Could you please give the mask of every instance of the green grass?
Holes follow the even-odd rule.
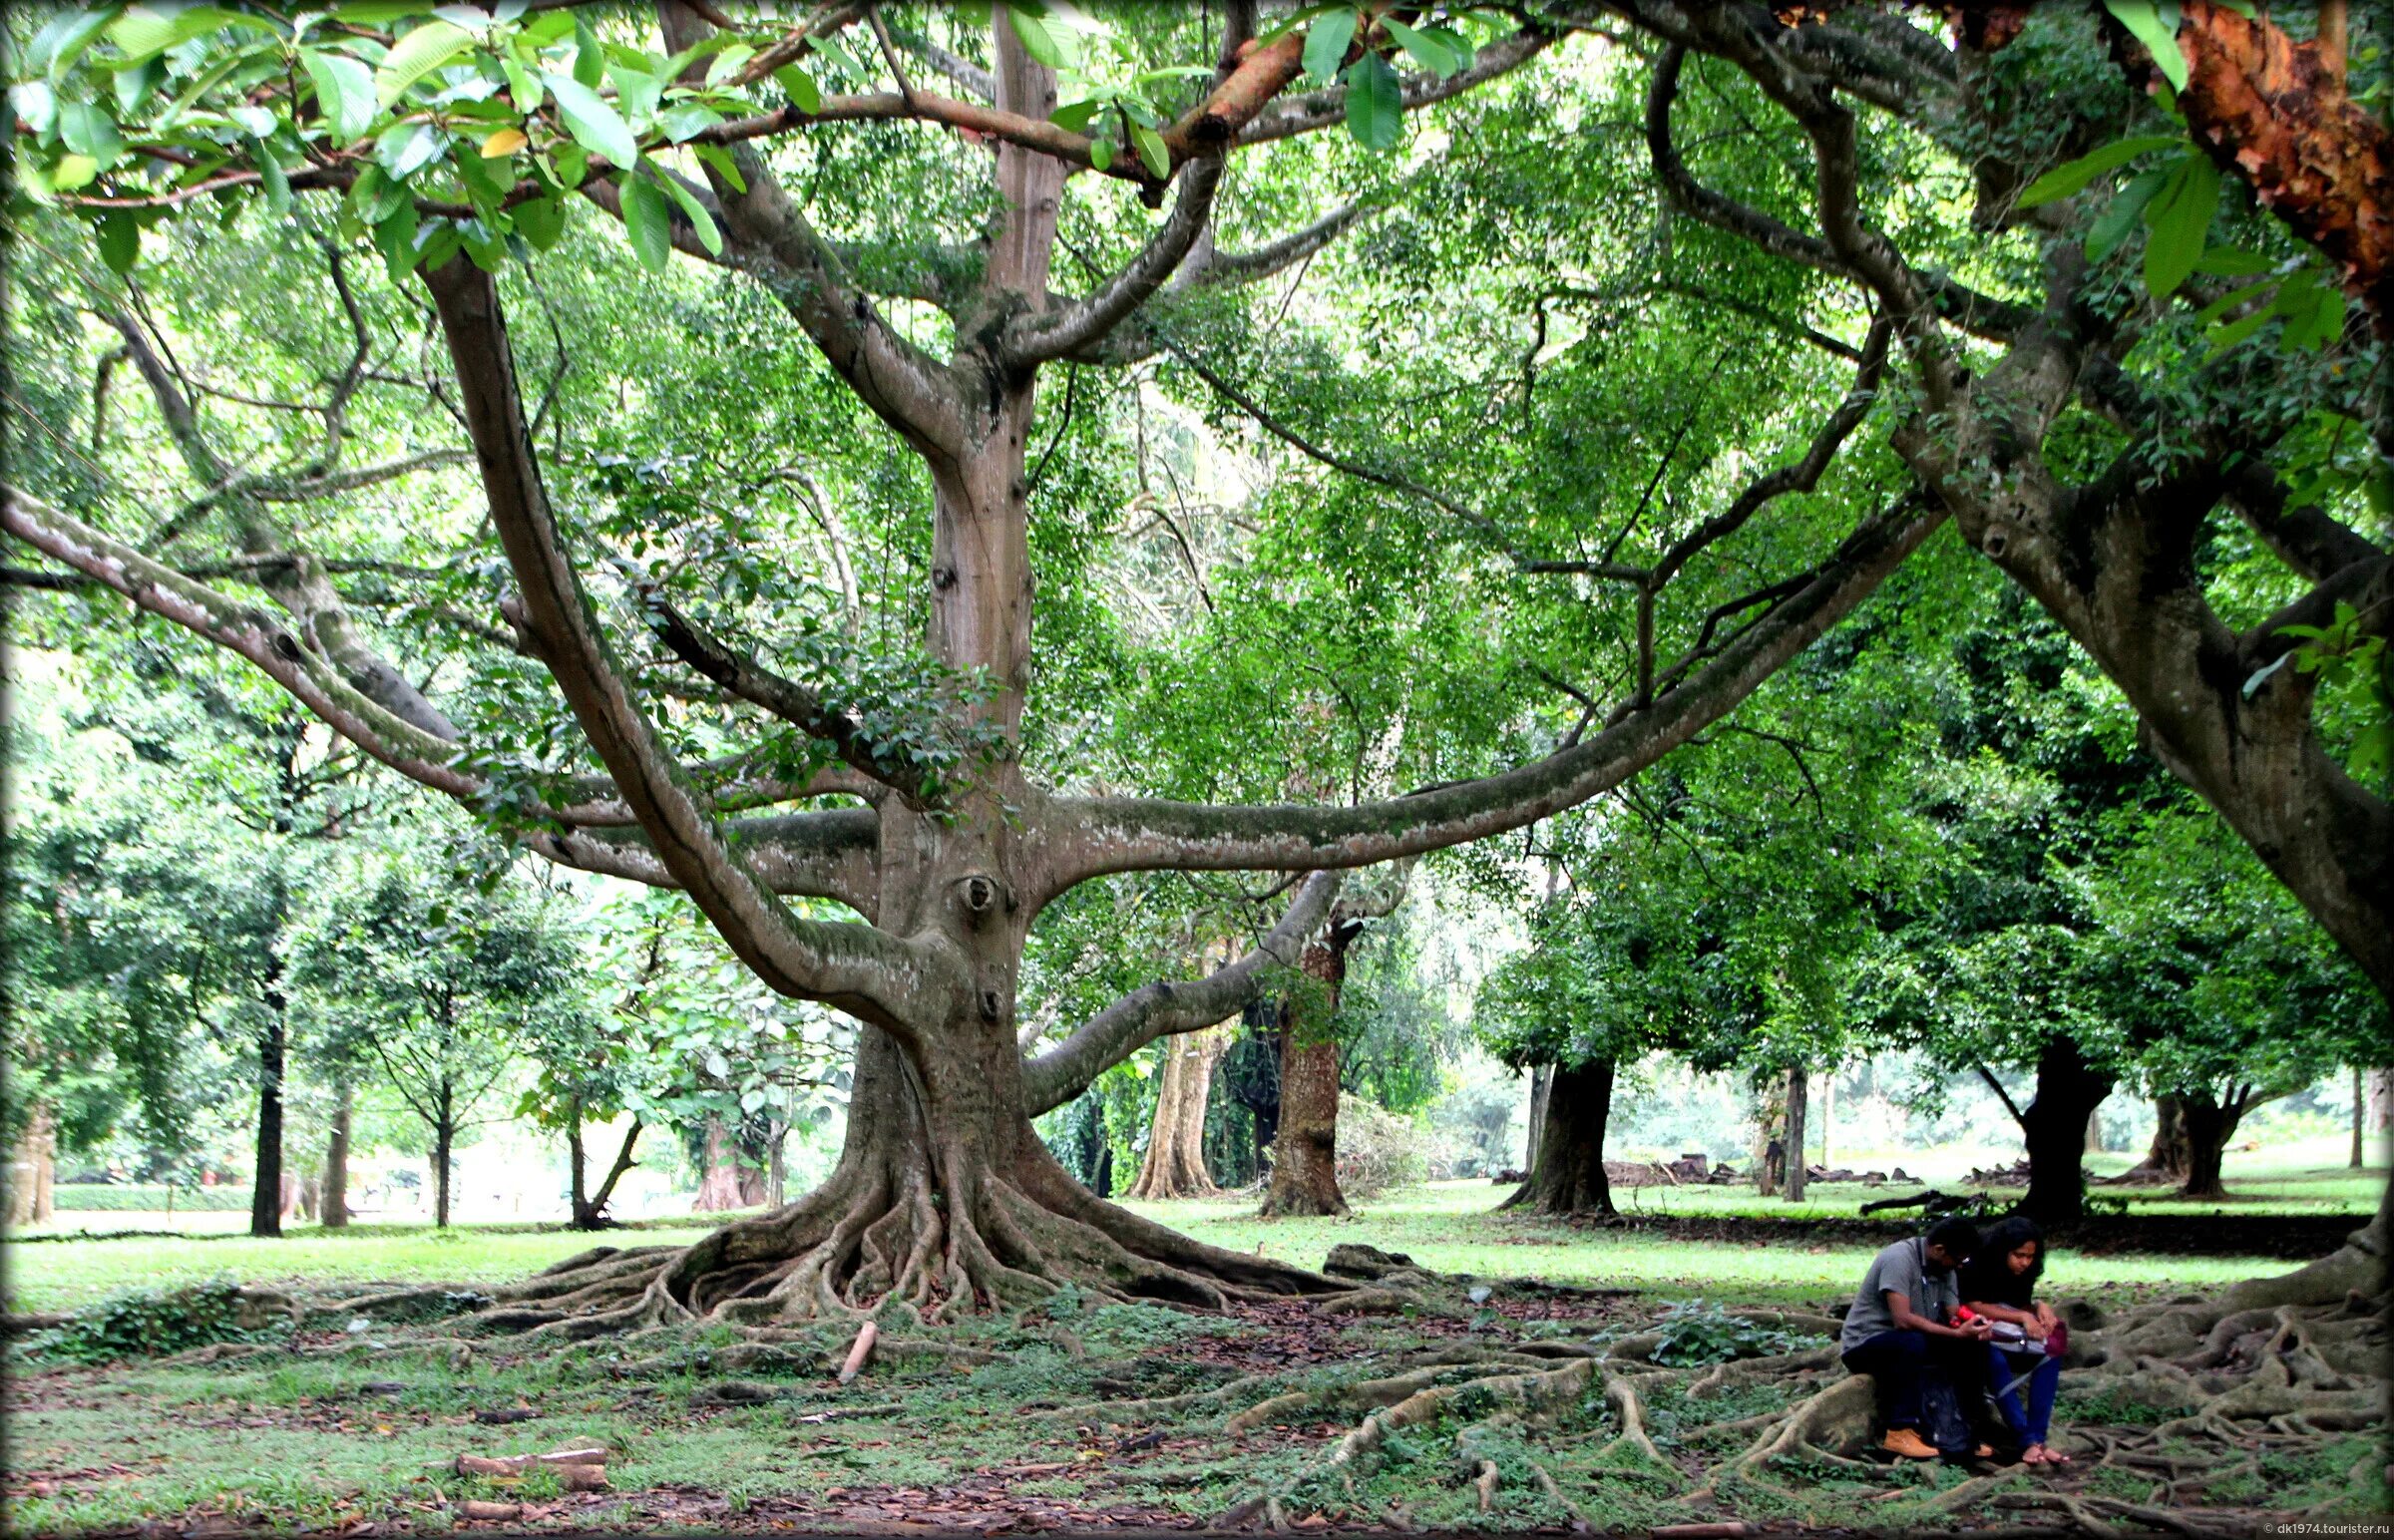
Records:
[[[1877,1248],[1867,1243],[1807,1243],[1796,1240],[1701,1242],[1634,1232],[1577,1227],[1490,1211],[1507,1191],[1484,1182],[1451,1182],[1395,1192],[1347,1219],[1258,1219],[1251,1199],[1130,1204],[1138,1212],[1213,1245],[1315,1267],[1333,1245],[1352,1242],[1407,1254],[1429,1269],[1491,1277],[1529,1276],[1554,1282],[1638,1289],[1671,1296],[1782,1300],[1844,1297]],[[2065,1293],[2093,1293],[2125,1286],[2201,1288],[2286,1269],[2287,1264],[2269,1259],[2127,1256],[2081,1257],[2059,1252],[2048,1274],[2049,1287]],[[1681,1212],[1852,1215],[1851,1203],[1777,1207],[1746,1192],[1743,1202]],[[1681,1189],[1682,1197],[1725,1195],[1728,1189]]]
[[[1666,1295],[1807,1299],[1840,1296],[1868,1262],[1870,1244],[1799,1241],[1700,1242],[1589,1228],[1491,1212],[1507,1190],[1484,1182],[1449,1182],[1391,1193],[1345,1220],[1259,1220],[1251,1198],[1131,1205],[1139,1212],[1214,1245],[1316,1267],[1337,1243],[1358,1242],[1404,1253],[1439,1271],[1640,1289]],[[613,1245],[694,1240],[710,1223],[695,1220],[601,1237],[517,1226],[461,1226],[446,1232],[391,1226],[296,1230],[282,1239],[150,1237],[12,1243],[5,1247],[8,1309],[17,1312],[63,1312],[129,1289],[179,1286],[224,1275],[257,1287],[366,1282],[490,1284],[517,1280],[601,1239]],[[2080,1257],[2063,1252],[2049,1275],[2063,1291],[2096,1292],[2123,1286],[2202,1288],[2284,1268],[2259,1258]],[[1823,1201],[1795,1205],[1760,1198],[1745,1188],[1632,1189],[1619,1194],[1624,1210],[1725,1217],[1850,1217],[1865,1189],[1834,1187]],[[2374,1204],[2377,1178],[2338,1172],[2325,1179],[2288,1175],[2275,1184],[2306,1193],[2316,1186],[2368,1190],[2364,1207]]]
[[[345,1232],[305,1229],[289,1232],[282,1239],[146,1237],[109,1240],[58,1240],[7,1244],[5,1251],[8,1309],[12,1312],[63,1312],[126,1290],[176,1287],[221,1276],[259,1287],[369,1282],[486,1284],[517,1280],[597,1243],[617,1245],[672,1243],[695,1239],[713,1225],[712,1217],[676,1227],[613,1233],[603,1237],[562,1230],[533,1231],[518,1227],[457,1227],[445,1233],[413,1227],[355,1227]]]

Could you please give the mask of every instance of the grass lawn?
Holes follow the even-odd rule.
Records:
[[[1251,1198],[1131,1205],[1140,1212],[1217,1246],[1317,1267],[1332,1246],[1353,1241],[1408,1254],[1432,1270],[1639,1289],[1660,1295],[1790,1301],[1842,1298],[1873,1250],[1865,1243],[1812,1243],[1799,1238],[1712,1242],[1571,1226],[1490,1211],[1507,1191],[1480,1180],[1432,1184],[1388,1194],[1349,1219],[1258,1220]],[[617,1245],[685,1242],[704,1233],[708,1223],[695,1220],[630,1228],[601,1237],[516,1226],[461,1226],[443,1233],[416,1226],[354,1226],[344,1233],[302,1228],[274,1241],[223,1235],[16,1241],[5,1246],[7,1302],[12,1312],[62,1312],[135,1288],[171,1287],[222,1276],[258,1287],[357,1282],[494,1284],[519,1279],[600,1240]],[[2095,1294],[2206,1287],[2285,1268],[2259,1258],[2062,1256],[2049,1275],[2055,1290]],[[1621,1194],[1624,1209],[1725,1216],[1849,1217],[1867,1189],[1839,1187],[1817,1202],[1792,1206],[1735,1188],[1640,1189]]]

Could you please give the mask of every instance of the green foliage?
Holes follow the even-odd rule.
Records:
[[[1655,1328],[1661,1340],[1648,1356],[1655,1362],[1675,1367],[1711,1364],[1742,1358],[1768,1356],[1795,1351],[1806,1345],[1793,1334],[1734,1314],[1722,1306],[1698,1298],[1668,1306]]]
[[[161,1356],[221,1343],[267,1341],[288,1327],[287,1320],[270,1327],[245,1305],[238,1284],[221,1279],[169,1291],[141,1290],[116,1295],[79,1311],[62,1326],[32,1336],[26,1349],[33,1356],[97,1365],[133,1357]]]

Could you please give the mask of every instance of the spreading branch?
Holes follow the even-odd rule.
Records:
[[[908,1041],[917,1030],[908,1007],[923,982],[927,959],[869,926],[808,921],[787,910],[728,842],[626,683],[576,571],[565,555],[530,440],[499,297],[489,274],[459,258],[425,271],[458,378],[461,402],[479,460],[493,524],[520,587],[525,629],[663,865],[743,962],[777,992],[825,1001]]]

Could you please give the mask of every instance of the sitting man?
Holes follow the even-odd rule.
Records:
[[[1885,1429],[1879,1448],[1898,1457],[1921,1459],[1974,1454],[1982,1458],[1993,1451],[1968,1445],[1941,1450],[1923,1433],[1931,1430],[1924,1395],[1934,1376],[1955,1392],[1961,1406],[1970,1408],[1991,1328],[1983,1319],[1954,1324],[1960,1300],[1956,1275],[1979,1245],[1978,1231],[1968,1220],[1949,1216],[1922,1236],[1886,1246],[1873,1260],[1844,1319],[1840,1342],[1841,1360],[1850,1372],[1872,1376]]]

